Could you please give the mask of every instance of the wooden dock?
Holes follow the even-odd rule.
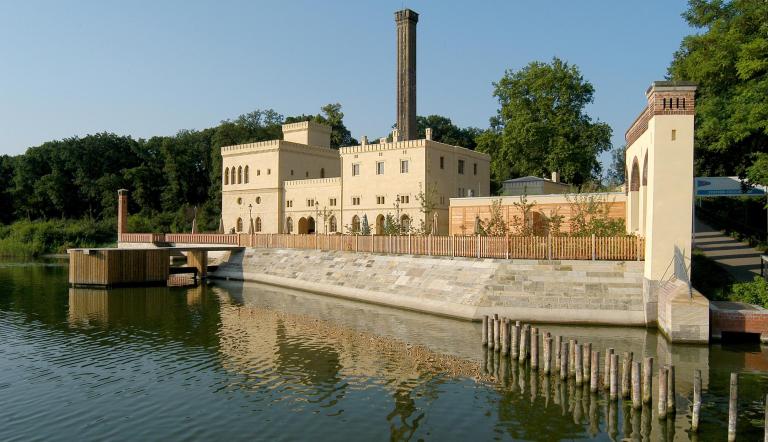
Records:
[[[236,246],[216,246],[212,247],[178,247],[122,249],[116,248],[69,249],[69,284],[73,286],[93,286],[110,287],[132,285],[165,285],[171,273],[170,258],[172,252],[186,252],[188,264],[197,277],[203,279],[207,278],[207,259],[209,251],[229,251],[242,249]]]

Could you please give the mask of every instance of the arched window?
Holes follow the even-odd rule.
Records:
[[[642,174],[642,179],[641,183],[642,187],[647,185],[648,165],[648,153],[646,152],[644,160],[644,162]]]
[[[352,219],[352,232],[357,233],[361,232],[360,231],[360,218],[356,215],[354,215]]]
[[[238,167],[237,176],[237,183],[240,184],[242,183],[242,166],[240,166]]]
[[[244,182],[247,184],[249,181],[249,167],[250,166],[246,165],[244,171]]]
[[[255,221],[255,232],[261,232],[262,230],[262,222],[260,217],[257,217]]]
[[[335,216],[331,216],[329,220],[329,232],[332,233],[336,233],[337,231],[337,221]]]
[[[379,214],[376,219],[375,226],[375,234],[378,235],[383,235],[385,232],[385,218],[383,214]]]
[[[630,191],[639,191],[640,185],[640,175],[639,166],[637,158],[634,158],[632,165],[630,177],[630,181],[629,185]]]
[[[224,172],[224,184],[227,185],[229,184],[229,168],[227,167]]]
[[[233,166],[231,170],[231,184],[236,184],[236,168]]]
[[[325,176],[325,172],[324,168],[321,168],[320,173],[320,178],[324,178]]]
[[[242,232],[243,230],[243,223],[242,218],[238,218],[236,224],[236,231],[238,232]]]
[[[290,234],[291,233],[293,232],[293,224],[291,216],[286,219],[286,233]]]

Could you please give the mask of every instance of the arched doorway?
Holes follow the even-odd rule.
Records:
[[[307,234],[308,232],[308,222],[306,218],[303,217],[299,219],[298,224],[298,234]]]
[[[630,220],[630,231],[636,231],[639,229],[639,201],[640,179],[639,161],[636,156],[633,160],[630,175],[629,190]]]
[[[411,227],[411,221],[409,216],[405,214],[404,213],[401,217],[400,222],[401,233],[407,233],[410,231]]]
[[[335,216],[331,216],[329,220],[329,232],[332,233],[336,233],[337,231],[337,221]]]
[[[236,231],[238,232],[242,232],[243,230],[243,222],[242,218],[238,218],[236,224]]]
[[[359,233],[361,228],[360,218],[356,215],[354,215],[352,219],[352,224],[351,228],[353,233]]]
[[[309,234],[313,234],[316,232],[315,221],[313,217],[309,217],[307,220],[307,232],[305,232]]]
[[[260,217],[257,217],[255,220],[255,232],[260,233],[262,230],[262,221]]]
[[[385,219],[384,215],[380,214],[379,214],[376,219],[375,226],[375,234],[378,235],[383,235],[384,233],[384,229]]]
[[[647,185],[648,177],[648,152],[646,151],[644,158],[640,191],[640,196],[639,201],[640,201],[638,213],[639,219],[638,229],[640,234],[643,235],[645,234],[645,224],[646,220],[645,214],[647,210],[647,199],[648,189]]]
[[[293,222],[291,217],[288,217],[286,221],[286,233],[291,234],[293,231]]]

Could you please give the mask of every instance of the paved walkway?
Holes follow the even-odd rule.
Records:
[[[695,226],[695,248],[701,249],[705,255],[715,261],[732,275],[737,282],[753,280],[755,275],[760,275],[760,252],[747,244],[736,240],[711,227],[697,219]]]

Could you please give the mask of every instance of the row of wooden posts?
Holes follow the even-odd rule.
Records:
[[[601,383],[600,351],[592,348],[592,343],[580,344],[574,339],[565,340],[562,336],[554,336],[535,327],[495,315],[491,316],[485,315],[482,320],[482,345],[504,357],[508,356],[522,364],[529,362],[532,371],[541,370],[544,376],[554,375],[556,370],[561,380],[574,379],[576,387],[588,385],[591,392],[596,394],[600,388],[607,391],[612,402],[620,398],[631,399],[631,407],[638,410],[645,404],[652,404],[653,357],[646,357],[642,362],[633,360],[633,352],[624,352],[621,361],[621,370],[619,374],[619,355],[610,347],[605,354]],[[659,419],[673,417],[676,412],[675,399],[675,368],[672,364],[658,368],[658,393],[657,410]],[[728,429],[728,440],[733,441],[736,437],[737,403],[737,374],[732,372],[730,382]],[[691,421],[691,432],[698,432],[700,418],[702,378],[700,370],[694,371],[693,407]],[[768,442],[768,407],[765,416],[765,440]],[[543,355],[539,357],[539,340]]]

